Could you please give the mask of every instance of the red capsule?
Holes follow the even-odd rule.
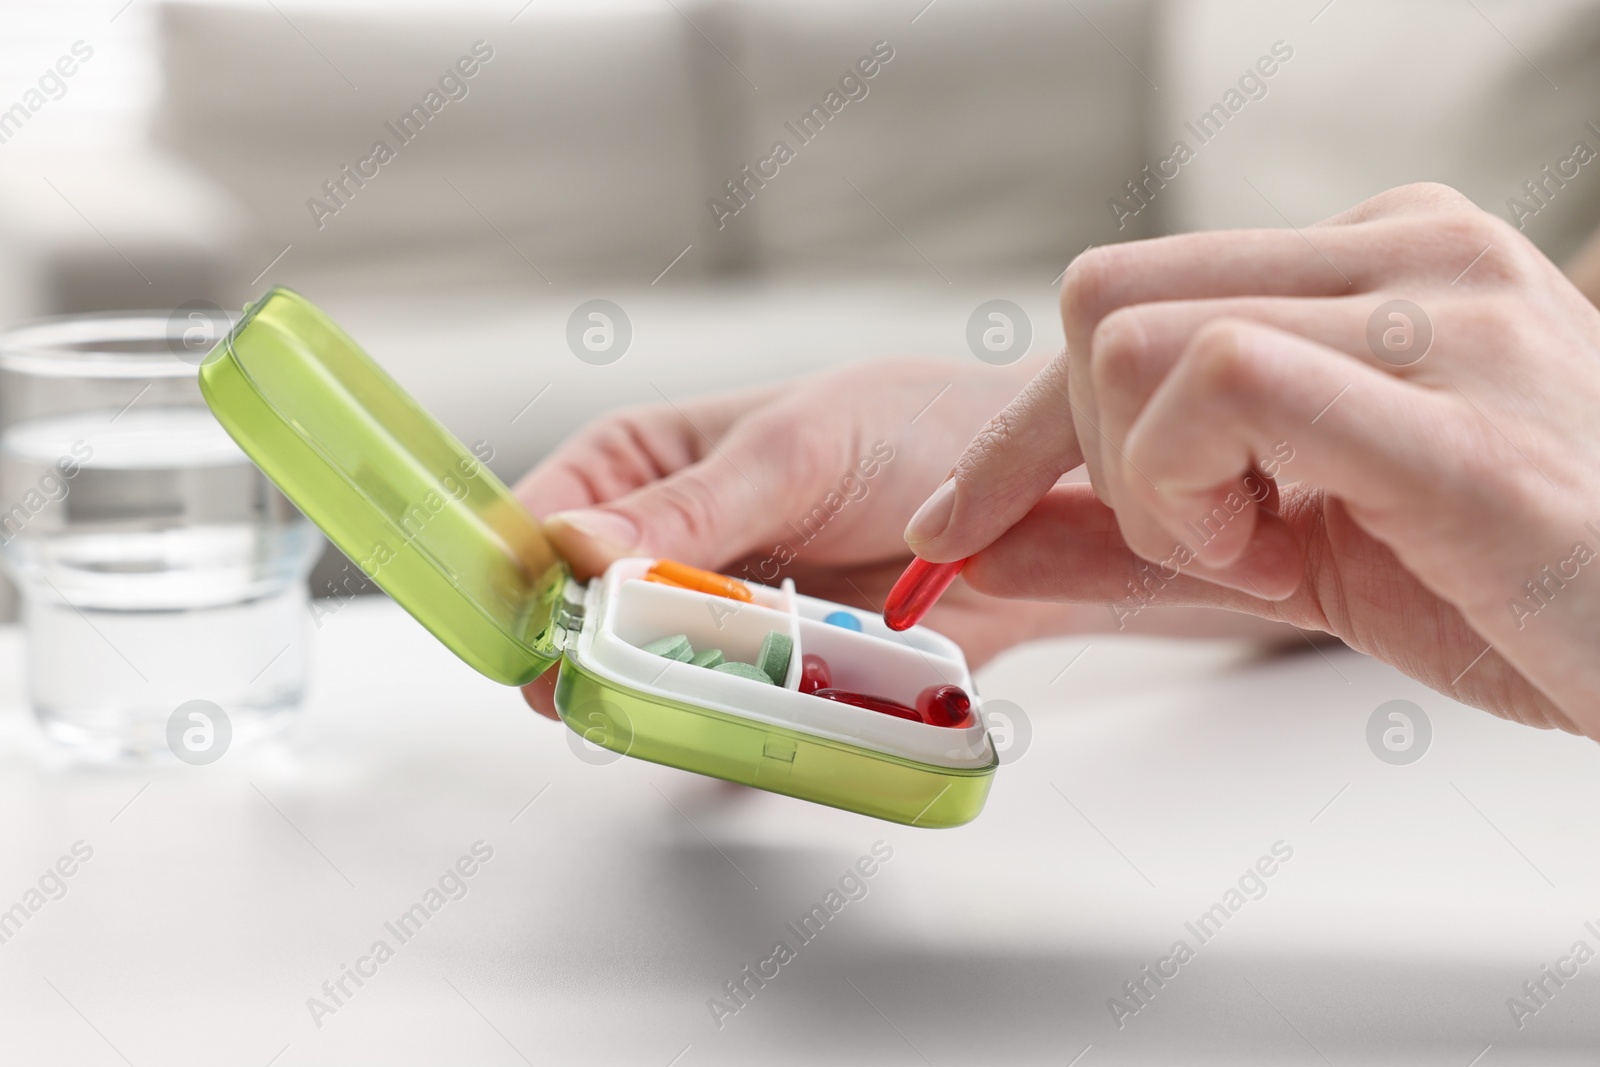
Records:
[[[965,563],[965,559],[949,563],[931,563],[919,557],[915,557],[892,588],[886,601],[882,618],[891,630],[902,631],[918,623],[958,575]]]
[[[889,699],[832,688],[824,688],[816,691],[813,695],[832,700],[918,722],[923,721],[917,711],[905,705]]]
[[[819,690],[830,688],[832,683],[831,671],[827,663],[821,656],[805,652],[802,656],[802,669],[799,684],[799,691],[803,693],[814,694]]]
[[[961,728],[971,725],[973,719],[970,697],[959,687],[952,684],[940,684],[926,687],[919,693],[916,703],[917,712],[923,722],[940,727]]]

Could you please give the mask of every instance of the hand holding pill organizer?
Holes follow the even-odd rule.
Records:
[[[558,666],[555,703],[563,722],[589,742],[623,754],[905,824],[941,828],[967,823],[981,811],[999,761],[971,698],[973,681],[958,645],[913,623],[944,587],[923,576],[890,621],[798,593],[788,578],[778,588],[751,584],[668,560],[625,558],[588,583],[580,583],[507,488],[393,381],[321,311],[293,291],[275,287],[251,307],[200,367],[201,389],[217,418],[251,458],[364,572],[466,663],[504,685],[521,685]]]

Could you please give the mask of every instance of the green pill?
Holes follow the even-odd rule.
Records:
[[[766,671],[755,665],[738,661],[727,661],[712,668],[713,670],[769,685],[774,683]]]
[[[689,662],[694,666],[709,668],[714,668],[722,664],[726,659],[721,649],[706,649],[695,654]]]
[[[695,654],[687,634],[676,634],[653,641],[642,646],[644,651],[676,661],[688,662]]]
[[[793,641],[788,634],[773,630],[764,637],[757,659],[757,665],[767,674],[774,684],[782,686],[785,681],[793,649]]]

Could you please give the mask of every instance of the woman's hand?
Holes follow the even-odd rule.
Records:
[[[996,595],[1114,602],[1135,615],[1148,604],[1209,604],[1329,632],[1451,696],[1516,720],[1600,735],[1600,313],[1521,234],[1445,187],[1422,185],[1392,190],[1308,229],[1195,234],[1094,249],[1068,269],[1061,298],[1068,348],[986,427],[905,532],[916,553],[937,562],[977,554],[964,573],[975,588]],[[1060,474],[1086,463],[1092,486],[1055,486]]]
[[[546,532],[582,578],[600,574],[613,560],[632,555],[667,557],[763,582],[790,575],[803,593],[875,611],[911,556],[901,536],[906,517],[950,468],[973,433],[1014,397],[1033,369],[1021,364],[1008,368],[906,359],[853,366],[778,385],[620,411],[604,416],[564,443],[519,483],[515,492],[545,523]],[[927,623],[961,644],[973,667],[1020,641],[1049,634],[1120,628],[1104,604],[1025,603],[989,596],[957,584],[930,614]],[[1282,639],[1281,630],[1244,615],[1201,610],[1158,609],[1142,615],[1133,629],[1143,632]],[[554,671],[524,688],[530,704],[545,715],[553,715]]]
[[[598,574],[615,559],[633,555],[669,557],[766,583],[786,573],[808,594],[878,611],[884,595],[911,556],[900,536],[906,517],[947,472],[972,434],[1017,394],[1029,369],[963,365],[941,360],[900,360],[848,367],[792,382],[607,414],[568,440],[517,485],[517,496],[545,522],[546,532],[582,578]],[[1055,605],[1019,605],[966,590],[953,593],[928,621],[962,644],[975,664],[1027,637],[1067,627],[1092,612]],[[535,709],[552,715],[550,675],[525,690]],[[1097,607],[1092,620],[1105,625],[1110,615]]]

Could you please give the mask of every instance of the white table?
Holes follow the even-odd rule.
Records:
[[[9,906],[80,839],[94,854],[0,951],[0,1064],[650,1064],[768,1063],[1421,1063],[1447,1065],[1578,1062],[1600,1045],[1600,961],[1591,962],[1518,1031],[1505,1001],[1580,938],[1600,949],[1600,841],[1600,751],[1587,741],[1514,727],[1444,701],[1385,667],[1342,651],[1257,660],[1239,648],[1099,638],[1021,648],[980,674],[982,691],[1028,709],[1035,737],[1021,760],[1001,770],[987,810],[974,825],[951,831],[910,830],[629,760],[596,768],[574,757],[561,730],[460,664],[386,600],[348,605],[319,632],[315,695],[286,742],[237,747],[213,766],[77,766],[40,740],[20,697],[18,633],[0,630],[0,909]],[[1410,767],[1384,765],[1366,748],[1365,722],[1378,703],[1403,696],[1424,707],[1435,729],[1431,751]],[[1294,854],[1204,946],[1184,929],[1280,839]],[[880,840],[895,850],[866,886],[806,945],[786,930]],[[479,840],[494,854],[405,944],[385,929]],[[1119,1031],[1106,1002],[1182,937],[1196,953]],[[706,1002],[782,938],[797,952],[719,1031]],[[397,948],[335,1011],[315,1024],[306,1002],[381,937]]]

